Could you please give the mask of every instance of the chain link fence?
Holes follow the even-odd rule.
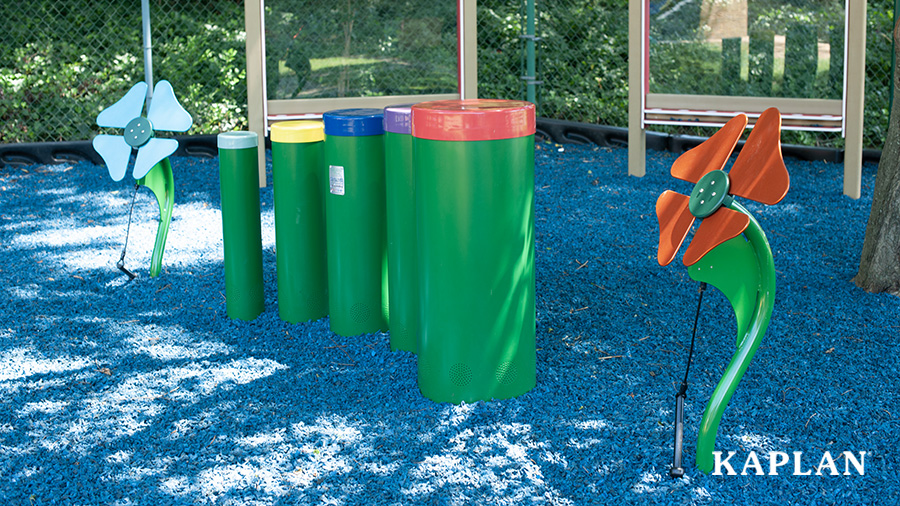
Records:
[[[535,3],[536,73],[538,114],[542,117],[615,126],[627,126],[628,32],[628,9],[626,1],[568,0],[540,0]],[[527,79],[525,75],[526,12],[525,1],[481,0],[478,4],[478,49],[479,95],[488,98],[525,98]]]
[[[269,99],[292,99],[434,94],[455,93],[458,87],[456,42],[457,34],[456,6],[454,2],[435,2],[431,0],[382,1],[360,0],[340,0],[334,3],[317,0],[266,0],[265,7],[267,95]]]
[[[766,0],[713,1],[709,0],[651,0],[650,5],[650,92],[841,99],[843,66],[843,1],[837,0],[774,2]],[[627,77],[628,3],[621,0],[535,0],[537,52],[538,112],[541,117],[627,127]],[[485,0],[479,1],[479,95],[496,98],[525,98],[526,88],[524,54],[527,37],[525,1]],[[894,0],[868,0],[866,91],[864,147],[881,150],[888,126]],[[785,131],[783,142],[830,147],[844,147],[839,133]],[[709,135],[712,130],[693,127],[670,127],[653,125],[653,129],[673,133]]]
[[[86,140],[98,131],[94,121],[99,112],[122,97],[132,85],[145,79],[140,0],[31,0],[23,2],[4,1],[0,3],[0,32],[4,41],[0,46],[0,143]],[[246,126],[246,76],[243,3],[235,0],[151,0],[152,60],[155,81],[165,79],[171,82],[179,100],[194,117],[195,124],[190,133],[210,133]]]
[[[456,90],[456,2],[365,0],[266,0],[267,90],[270,99],[445,93]],[[97,113],[120,98],[135,83],[145,78],[139,0],[32,0],[28,2],[0,2],[0,141],[10,143],[89,139],[98,130],[93,121]],[[478,0],[478,34],[479,96],[486,98],[525,99],[527,83],[533,83],[540,117],[623,127],[627,125],[627,84],[628,6],[626,0],[535,0],[535,32],[526,33],[526,0]],[[834,18],[844,16],[838,0],[808,2],[799,0],[784,4],[751,3],[744,33],[711,37],[703,9],[723,3],[703,0],[651,2],[651,12],[658,20],[653,29],[651,87],[703,89],[713,93],[832,96],[839,92],[841,32]],[[246,127],[246,72],[243,0],[151,0],[154,80],[169,79],[179,99],[196,121],[190,133],[210,133]],[[869,0],[864,146],[880,150],[887,132],[894,0]],[[766,31],[779,32],[772,43],[787,48],[782,39],[812,37],[816,51],[773,59],[771,75],[764,56],[771,53],[761,40]],[[787,131],[785,142],[842,147],[839,135]],[[526,44],[530,39],[536,42],[536,75],[526,76]],[[801,67],[813,78],[792,81],[783,69]],[[693,64],[674,63],[674,55],[694,57]],[[685,133],[709,134],[709,129]],[[807,23],[813,13],[818,21]]]

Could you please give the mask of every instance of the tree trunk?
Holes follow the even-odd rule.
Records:
[[[900,295],[900,73],[896,72],[893,76],[893,100],[888,131],[878,167],[871,211],[867,225],[858,274],[852,279],[858,286],[869,292],[890,292]],[[895,47],[900,47],[900,20],[893,31]],[[900,51],[895,56],[895,68],[900,67]]]

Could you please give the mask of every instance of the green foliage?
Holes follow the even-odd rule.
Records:
[[[844,2],[840,0],[826,0],[828,1],[766,2],[759,1],[748,2],[749,32],[754,35],[770,35],[786,33],[791,27],[799,24],[805,26],[814,27],[819,39],[826,39],[830,31],[836,28],[843,30],[844,24]]]
[[[625,124],[627,120],[627,23],[623,23],[621,15],[627,13],[627,8],[623,11],[618,5],[606,2],[554,0],[543,3],[540,19],[542,42],[540,79],[544,80],[541,97],[541,113],[554,118],[567,113],[577,121],[606,124]],[[552,57],[558,55],[567,57]]]
[[[266,0],[269,98],[358,96],[445,93],[456,90],[456,45],[455,2],[436,3],[431,0]],[[0,143],[88,139],[98,131],[93,118],[144,77],[139,0],[30,0],[29,2],[0,1],[0,94]],[[704,41],[701,0],[651,2],[651,89],[657,92],[776,96],[790,92],[838,99],[842,82],[842,59],[834,58],[813,70],[812,89],[786,90],[781,61],[766,59],[774,33],[784,35],[797,26],[806,26],[820,43],[829,43],[835,56],[843,53],[843,0],[795,0],[749,3],[749,50],[742,48],[742,66],[722,57],[721,46]],[[619,126],[627,125],[628,2],[621,0],[536,0],[538,114],[545,117]],[[151,0],[154,78],[171,80],[180,101],[195,118],[192,134],[246,128],[246,70],[243,0]],[[525,99],[525,0],[478,0],[478,95],[487,98]],[[880,148],[887,131],[894,0],[868,1],[865,127],[865,147]],[[837,135],[785,131],[784,142],[841,147],[843,140]],[[723,62],[728,75],[743,67],[740,79],[722,79]]]
[[[2,2],[0,9],[0,33],[13,44],[0,44],[0,143],[88,139],[99,130],[93,121],[99,112],[116,101],[135,83],[144,79],[140,3],[109,0],[33,0],[29,2]],[[245,57],[243,35],[243,6],[234,1],[184,2],[156,0],[151,3],[154,80],[169,79],[180,101],[195,119],[191,133],[209,133],[246,126]]]
[[[702,18],[693,32],[686,32],[670,23],[657,26],[651,20],[651,91],[658,93],[672,93],[841,99],[843,83],[844,19],[844,2],[840,0],[792,0],[788,2],[749,2],[749,50],[745,49],[744,73],[736,84],[732,79],[722,79],[722,66],[731,63],[721,52],[721,46],[705,41]],[[889,111],[893,17],[894,0],[873,0],[868,2],[866,82],[866,100],[864,112],[864,145],[868,148],[880,149],[886,134]],[[843,148],[844,140],[838,134],[797,131],[784,131],[782,139],[785,143]],[[787,37],[787,50],[782,59],[772,59],[773,37]],[[708,135],[709,131],[696,131],[690,127],[653,127],[667,132]],[[830,58],[817,57],[817,43],[829,45]],[[680,37],[671,37],[671,33],[678,33]]]
[[[92,126],[78,120],[96,115],[101,109],[102,97],[118,91],[117,82],[104,79],[102,75],[86,71],[88,63],[84,55],[73,54],[74,47],[70,45],[46,43],[30,43],[11,52],[16,66],[0,68],[0,142],[25,142],[34,141],[84,139],[90,136]],[[109,71],[133,78],[134,58],[127,55],[120,55],[110,62]],[[53,137],[47,138],[46,132],[53,132]]]
[[[891,87],[893,12],[894,0],[870,0],[868,4],[866,72],[866,90],[864,114],[864,134],[866,141],[866,147],[881,149],[886,138],[890,113],[890,101]],[[893,120],[900,121],[900,117]]]
[[[160,19],[160,25],[176,27],[192,26],[192,30],[179,30],[164,34],[166,44],[154,47],[154,76],[156,80],[166,79],[171,82],[180,101],[193,116],[194,122],[191,133],[211,133],[246,128],[246,59],[242,9],[233,9],[218,20],[221,24],[199,21],[191,21],[197,13],[184,11],[167,13],[171,19]]]
[[[434,2],[430,0],[339,0],[331,3],[318,0],[269,0],[265,2],[266,18],[266,55],[267,93],[270,98],[278,99],[454,93],[457,89],[456,20],[455,4],[451,2]]]
[[[627,22],[627,3],[583,0],[547,0],[537,3],[537,66],[539,112],[540,116],[585,122],[621,125],[627,121]],[[524,2],[512,2],[501,0],[486,0],[478,2],[479,53],[479,95],[486,98],[525,99],[524,70],[524,22]]]
[[[520,12],[520,6],[512,2],[501,0],[485,0],[478,3],[477,11],[479,36],[478,57],[479,85],[479,96],[487,98],[512,99],[525,99],[525,86],[520,77],[523,73],[523,65],[524,43],[520,37],[524,32],[524,20]]]
[[[650,58],[651,92],[659,93],[716,95],[721,93],[721,53],[720,49],[704,41],[687,41],[667,42],[661,41],[650,44]]]

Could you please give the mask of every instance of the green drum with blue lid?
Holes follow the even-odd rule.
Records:
[[[325,196],[330,329],[338,335],[349,336],[388,330],[388,300],[386,231],[383,109],[341,109],[323,114],[325,141],[323,172],[329,188]]]
[[[272,125],[270,137],[272,144],[274,211],[279,318],[294,323],[320,319],[328,315],[328,293],[324,199],[327,189],[323,169],[324,131],[323,122],[316,120],[281,121]]]
[[[232,319],[253,320],[264,310],[264,295],[258,171],[258,136],[255,132],[237,131],[221,133],[217,137],[223,241],[227,316]]]
[[[389,293],[389,308],[390,346],[392,350],[417,351],[418,291],[416,272],[416,226],[415,185],[412,160],[411,104],[388,107],[384,109],[387,242]]]
[[[420,103],[412,107],[412,122],[417,220],[417,270],[420,302],[418,352],[418,385],[423,395],[435,401],[456,403],[508,398],[524,394],[536,385],[534,230],[534,143],[535,119],[533,103],[497,100],[458,100]]]

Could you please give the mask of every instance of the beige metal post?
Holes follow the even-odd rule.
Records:
[[[265,158],[266,154],[265,141],[267,134],[267,128],[265,114],[265,64],[263,58],[264,48],[262,6],[262,0],[245,0],[246,57],[247,63],[247,83],[248,105],[247,112],[248,116],[249,130],[257,133],[260,142],[259,157],[259,184],[261,188],[266,186]]]
[[[459,93],[400,96],[330,98],[311,99],[267,100],[266,93],[264,21],[263,0],[245,0],[245,14],[247,65],[248,113],[249,130],[257,133],[262,144],[268,133],[268,121],[271,115],[319,114],[332,109],[351,107],[382,107],[399,103],[433,100],[444,100],[462,98],[477,98],[477,39],[476,0],[457,0],[460,14],[459,30],[460,88]],[[261,187],[266,186],[265,165],[265,149],[259,149],[259,182]]]
[[[861,197],[861,173],[863,141],[866,41],[866,20],[867,0],[847,0],[847,23],[845,93],[846,93],[844,178],[843,187],[844,194],[855,199]]]
[[[644,22],[643,8],[644,0],[629,0],[629,64],[628,146],[628,174],[639,177],[645,176],[646,170],[646,133],[643,126],[644,80],[643,70],[644,60],[644,36],[643,32]]]
[[[459,38],[461,47],[460,52],[461,62],[459,71],[461,84],[460,99],[478,98],[477,87],[477,35],[476,0],[460,0],[460,34]]]

